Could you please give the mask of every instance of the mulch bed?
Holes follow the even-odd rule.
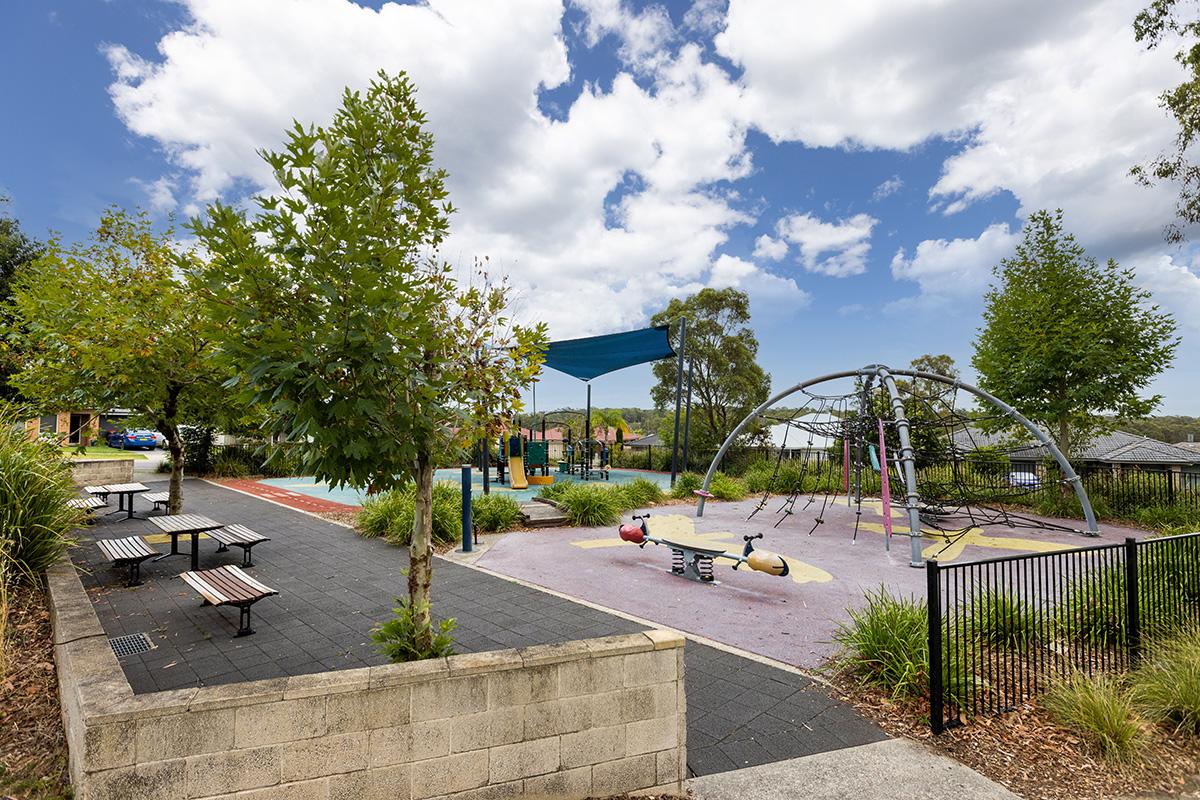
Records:
[[[0,678],[0,796],[28,800],[54,800],[71,796],[67,771],[67,751],[60,713],[50,618],[44,588],[38,587],[18,587],[10,597],[8,641],[8,669]]]
[[[1094,800],[1103,798],[1196,796],[1200,789],[1200,739],[1155,727],[1150,731],[1149,742],[1137,763],[1128,765],[1111,764],[1092,751],[1084,740],[1053,722],[1036,704],[1025,704],[1015,711],[1000,715],[976,717],[933,737],[928,724],[928,704],[922,701],[891,701],[884,692],[837,678],[837,693],[893,736],[903,736],[924,743],[937,752],[956,759],[1029,800]]]

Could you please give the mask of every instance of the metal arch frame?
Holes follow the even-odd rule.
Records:
[[[733,430],[721,445],[704,478],[702,490],[706,492],[724,456],[733,443],[752,421],[784,399],[811,386],[843,378],[860,377],[877,379],[888,390],[901,447],[900,456],[906,488],[906,506],[909,520],[910,566],[923,567],[915,460],[910,434],[910,425],[895,380],[895,376],[929,380],[966,391],[996,407],[1025,428],[1052,455],[1080,501],[1087,526],[1086,536],[1098,536],[1100,532],[1090,501],[1080,479],[1067,459],[1051,439],[1028,419],[1011,406],[988,392],[972,385],[934,373],[910,370],[893,370],[882,364],[871,364],[859,369],[828,374],[799,383],[773,396],[749,413]],[[706,498],[702,494],[698,499],[696,517],[703,517]]]

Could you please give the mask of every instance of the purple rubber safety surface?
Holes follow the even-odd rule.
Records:
[[[703,584],[671,575],[671,551],[649,543],[644,548],[618,539],[617,527],[548,529],[511,534],[496,543],[478,562],[482,567],[576,597],[803,668],[817,668],[835,649],[831,636],[849,608],[862,605],[865,592],[887,587],[892,593],[923,596],[925,589],[925,570],[909,566],[910,544],[905,521],[893,505],[896,532],[887,551],[882,526],[880,507],[864,506],[857,541],[852,541],[856,514],[843,498],[825,509],[824,520],[812,533],[821,501],[806,509],[798,502],[795,513],[775,528],[782,499],[774,499],[750,521],[746,521],[759,499],[730,503],[707,503],[704,518],[695,518],[691,504],[651,509],[650,530],[654,535],[655,517],[670,514],[686,516],[694,523],[696,535],[733,534],[718,541],[728,548],[740,550],[743,534],[766,534],[754,547],[785,555],[793,566],[793,575],[778,577],[718,562],[713,568],[718,584]],[[957,555],[952,551],[942,554],[956,562],[1029,552],[1034,548],[1020,540],[1074,547],[1122,541],[1126,536],[1146,536],[1144,531],[1102,524],[1099,539],[1064,531],[1036,530],[993,525],[964,541]],[[830,575],[825,582],[796,583],[796,561]],[[610,540],[614,546],[584,547],[577,543]],[[938,541],[927,537],[922,546],[941,546]],[[1074,521],[1057,521],[1077,528],[1083,525]]]

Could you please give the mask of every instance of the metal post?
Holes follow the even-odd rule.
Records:
[[[680,319],[680,344],[677,357],[676,405],[674,419],[674,432],[672,444],[671,479],[671,487],[675,485],[678,474],[678,466],[681,405],[683,389],[683,367],[686,345],[686,316]]]
[[[684,418],[683,442],[682,451],[682,471],[687,472],[689,464],[689,457],[688,453],[690,426],[690,413],[692,394],[692,380],[694,361],[688,360],[686,399]]]
[[[929,687],[930,721],[932,731],[936,736],[944,731],[944,683],[939,563],[935,560],[926,561],[927,587],[928,629],[927,637],[929,652]]]
[[[584,452],[586,460],[583,467],[582,476],[585,480],[590,480],[591,454],[592,427],[590,414],[591,410],[591,388],[590,381],[587,385],[587,400],[585,420]]]
[[[465,463],[461,468],[462,516],[462,553],[473,552],[473,526],[472,503],[472,486],[471,465]]]
[[[482,461],[483,469],[483,493],[486,495],[490,493],[490,443],[486,436],[481,442]]]
[[[911,444],[910,428],[905,409],[894,379],[886,368],[879,367],[877,372],[890,397],[900,445],[899,456],[903,467],[906,489],[906,503],[909,519],[910,567],[920,567],[923,562],[921,540],[921,528],[914,451]]]
[[[1125,604],[1126,642],[1129,666],[1134,668],[1140,662],[1142,655],[1142,646],[1140,626],[1140,593],[1138,583],[1138,552],[1137,539],[1127,536],[1124,547],[1125,563]]]

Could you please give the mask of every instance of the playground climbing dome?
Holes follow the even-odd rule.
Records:
[[[778,393],[748,414],[729,434],[710,465],[698,495],[697,516],[703,516],[709,486],[727,451],[753,424],[785,424],[785,440],[776,457],[770,481],[751,515],[777,513],[776,526],[793,517],[805,520],[811,534],[819,528],[831,503],[844,502],[856,509],[855,540],[865,498],[879,497],[889,550],[893,531],[893,505],[902,508],[910,544],[910,565],[922,566],[922,536],[944,541],[947,548],[969,532],[989,525],[1065,530],[1095,537],[1100,532],[1083,484],[1069,462],[1046,433],[1011,406],[982,389],[943,375],[876,365],[815,377]],[[1033,516],[1023,511],[1035,497],[1055,493],[1067,496],[1073,491],[1083,514],[1083,529]],[[781,488],[779,479],[785,452],[800,454],[788,461],[789,486]],[[1014,464],[1038,463],[1034,471],[1015,469]],[[791,397],[786,416],[773,410]]]

